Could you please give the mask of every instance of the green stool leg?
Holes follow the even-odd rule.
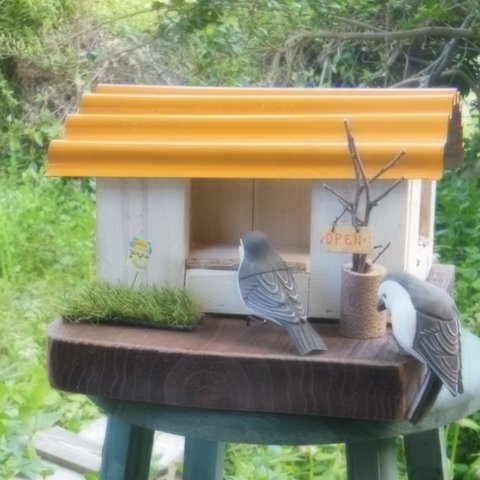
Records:
[[[397,480],[396,438],[390,438],[371,441],[361,442],[350,442],[346,444],[347,469],[348,475],[348,480]]]
[[[100,475],[100,480],[148,480],[153,442],[154,430],[149,429],[131,424],[115,416],[109,416],[102,455],[102,461]]]
[[[222,480],[224,467],[224,454],[225,444],[222,442],[218,442],[186,437],[185,441],[184,462],[183,480]]]
[[[404,442],[407,466],[408,476],[409,480],[448,480],[448,472],[445,441],[443,428],[440,428],[404,436]]]

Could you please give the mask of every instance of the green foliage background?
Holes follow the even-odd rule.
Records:
[[[58,314],[57,307],[67,287],[93,277],[95,256],[95,183],[91,180],[61,180],[44,177],[45,152],[51,139],[60,136],[65,115],[75,111],[80,95],[99,82],[176,83],[212,85],[388,86],[404,82],[427,69],[444,51],[448,38],[431,37],[375,42],[318,37],[318,31],[350,31],[356,34],[381,28],[401,32],[425,26],[460,27],[470,17],[479,25],[480,6],[476,0],[457,3],[445,0],[419,2],[356,0],[315,1],[309,0],[193,0],[147,1],[3,0],[0,4],[0,242],[0,316],[2,324],[0,346],[0,479],[22,474],[29,479],[46,472],[30,443],[34,432],[57,423],[75,431],[98,412],[83,396],[65,395],[50,388],[46,377],[45,352],[46,325]],[[472,92],[470,125],[465,139],[466,163],[458,169],[447,173],[438,188],[436,247],[441,260],[457,265],[456,297],[465,326],[480,335],[480,134],[478,100],[480,38],[461,41],[443,74],[435,78],[434,85],[455,85],[465,93]],[[225,479],[345,479],[342,446],[316,447],[230,446],[227,456]],[[446,428],[452,475],[459,479],[480,478],[480,417],[472,416]],[[404,473],[404,464],[400,455],[399,468]]]

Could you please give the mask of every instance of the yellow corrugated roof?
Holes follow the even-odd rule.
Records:
[[[49,150],[48,172],[52,175],[65,176],[234,178],[353,178],[353,170],[348,151],[343,121],[348,118],[368,174],[373,174],[403,149],[407,153],[397,165],[386,173],[385,178],[402,177],[439,179],[445,164],[458,164],[462,156],[459,95],[452,89],[316,89],[183,87],[118,85],[99,85],[95,92],[83,96],[78,114],[67,117],[64,139],[51,142]]]

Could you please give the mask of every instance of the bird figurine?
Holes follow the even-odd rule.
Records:
[[[414,424],[418,423],[428,412],[435,401],[442,386],[446,387],[453,396],[463,393],[461,347],[461,338],[458,311],[452,298],[442,289],[405,272],[394,272],[387,275],[380,284],[378,292],[378,311],[387,309],[391,314],[392,329],[394,337],[401,348],[426,366],[426,374],[419,392],[407,412],[407,419]]]
[[[240,261],[238,273],[238,283],[240,294],[246,308],[256,315],[265,320],[269,320],[286,329],[297,349],[300,355],[327,350],[326,344],[307,320],[305,311],[297,291],[297,287],[293,275],[285,263],[275,250],[265,233],[258,231],[252,231],[241,237],[239,248]]]

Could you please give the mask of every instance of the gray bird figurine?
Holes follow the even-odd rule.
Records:
[[[453,396],[463,393],[460,327],[457,308],[452,298],[443,290],[406,272],[393,272],[385,277],[379,287],[378,311],[386,309],[391,313],[393,335],[401,348],[424,364],[427,371],[420,390],[409,409],[406,416],[410,422],[416,424],[429,412],[443,384]]]
[[[242,237],[239,245],[240,263],[238,273],[238,284],[241,297],[246,307],[256,315],[262,318],[273,322],[286,329],[294,343],[300,355],[327,350],[326,344],[307,320],[304,308],[299,298],[295,281],[291,272],[285,263],[275,250],[265,233],[258,231],[252,231]]]

